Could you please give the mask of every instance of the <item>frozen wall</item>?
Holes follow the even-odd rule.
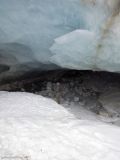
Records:
[[[105,1],[103,0],[87,0],[85,1],[83,0],[80,7],[84,8],[83,13],[82,11],[85,22],[85,27],[82,29],[76,30],[67,34],[62,36],[55,39],[55,42],[51,48],[51,52],[55,53],[53,57],[52,56],[51,61],[62,66],[69,68],[80,69],[103,70],[116,72],[120,72],[120,13],[119,15],[120,9],[120,1],[118,0],[114,1],[110,0]],[[62,61],[63,63],[60,62]]]
[[[120,56],[119,52],[120,48],[120,25],[119,8],[120,4],[118,0],[51,0],[0,0],[0,69],[1,75],[6,75],[13,72],[20,72],[34,68],[38,68],[42,69],[45,64],[54,64],[64,67],[78,69],[106,70],[111,71],[120,72]],[[51,68],[57,67],[55,65]]]

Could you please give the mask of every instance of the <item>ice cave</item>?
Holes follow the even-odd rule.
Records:
[[[58,67],[81,70],[92,70],[101,71],[120,72],[120,56],[119,52],[120,48],[120,27],[119,12],[120,4],[119,0],[51,0],[20,0],[13,0],[9,1],[5,0],[0,0],[0,68],[0,78],[5,77],[8,75],[17,74],[21,74],[22,72],[36,69],[43,70],[60,68]]]
[[[114,160],[120,160],[120,69],[120,0],[0,0],[0,160]]]

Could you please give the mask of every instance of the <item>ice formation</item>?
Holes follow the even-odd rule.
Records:
[[[62,67],[78,69],[84,70],[88,69],[93,70],[104,70],[118,72],[120,71],[120,56],[119,52],[120,48],[120,29],[119,12],[120,0],[66,0],[20,0],[22,1],[16,0],[0,0],[0,64],[1,68],[0,72],[4,75],[4,71],[12,72],[17,70],[20,71],[27,70],[33,68],[42,68],[43,64],[56,64]]]
[[[101,0],[88,1],[84,1],[85,4],[83,13],[84,17],[85,27],[81,29],[73,31],[72,32],[57,38],[54,44],[51,48],[52,52],[56,53],[55,54],[50,60],[62,66],[64,66],[68,68],[81,69],[103,70],[118,72],[120,71],[120,56],[119,52],[120,48],[120,32],[119,27],[120,29],[119,13],[120,1],[115,1],[109,0],[107,1]]]

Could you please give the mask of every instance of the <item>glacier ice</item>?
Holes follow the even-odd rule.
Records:
[[[17,70],[21,71],[21,68],[26,68],[21,66],[31,66],[30,69],[39,67],[42,68],[44,67],[44,64],[51,64],[50,59],[52,55],[51,51],[49,49],[52,45],[54,43],[54,39],[77,28],[80,28],[80,26],[84,26],[80,16],[79,1],[77,0],[43,0],[45,1],[39,0],[14,0],[8,1],[0,0],[0,57],[0,64],[10,66],[10,72]],[[7,74],[2,72],[4,76]]]
[[[55,64],[61,67],[84,70],[104,70],[116,72],[120,72],[120,56],[119,52],[120,48],[120,27],[119,13],[120,1],[118,0],[115,1],[111,0],[43,0],[45,1],[39,0],[10,0],[0,0],[0,66],[4,66],[10,68],[7,72],[13,72],[16,70],[21,71],[39,67],[41,68],[47,64]],[[3,67],[2,71],[0,69],[0,73],[4,75],[8,73],[2,73],[6,69]],[[26,69],[27,65],[29,67]]]
[[[55,40],[55,44],[51,47],[52,52],[56,53],[53,57],[52,55],[51,61],[56,63],[60,65],[61,66],[65,66],[66,68],[79,69],[87,70],[92,69],[90,70],[94,69],[94,63],[95,59],[94,48],[96,45],[96,38],[94,33],[86,30],[76,30],[63,36]],[[62,60],[62,64],[61,62]]]
[[[120,1],[114,1],[116,2],[110,1],[102,1],[99,3],[100,1],[85,1],[84,0],[90,8],[90,4],[93,5],[92,10],[84,10],[84,15],[87,11],[88,13],[86,17],[84,16],[86,23],[87,28],[76,30],[63,36],[59,37],[55,40],[53,45],[51,48],[51,50],[54,54],[51,59],[51,61],[55,63],[68,68],[81,69],[103,70],[115,72],[119,72],[120,70],[120,52],[119,54],[120,46],[120,22],[119,17],[120,19],[119,13]],[[102,6],[103,3],[106,6]],[[90,2],[89,5],[88,4],[88,2]]]

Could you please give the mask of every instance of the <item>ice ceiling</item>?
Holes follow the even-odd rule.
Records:
[[[20,72],[34,68],[40,68],[42,69],[45,64],[49,70],[50,64],[55,64],[61,67],[84,70],[103,70],[115,72],[120,72],[120,13],[119,15],[120,7],[120,0],[0,0],[0,69],[1,75],[5,75],[9,73],[15,72]]]

